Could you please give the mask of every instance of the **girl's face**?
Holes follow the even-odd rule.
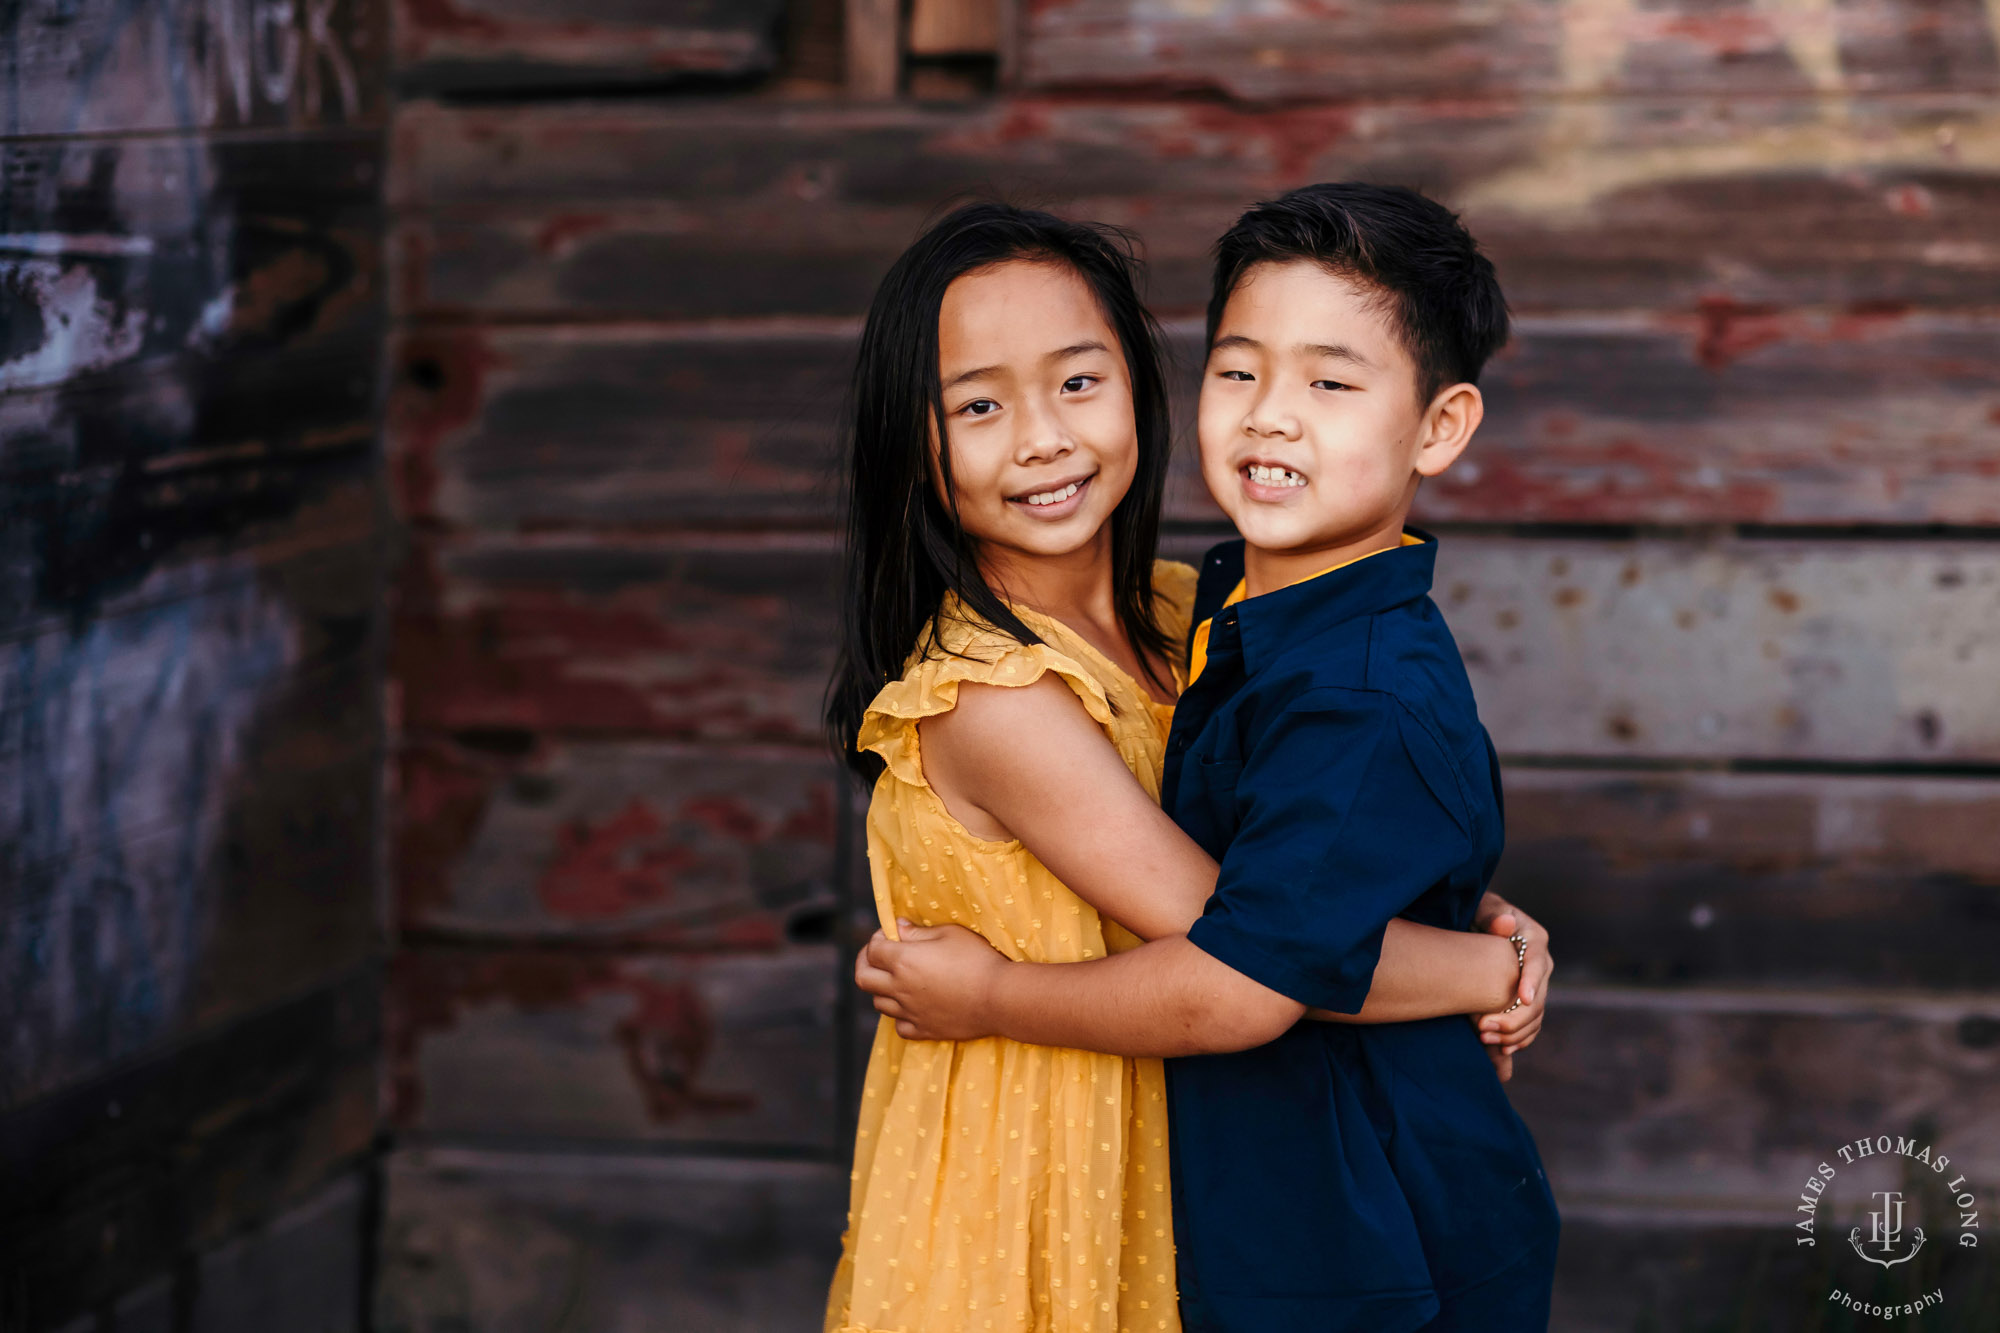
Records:
[[[961,276],[946,289],[939,315],[940,377],[951,468],[961,526],[980,544],[983,558],[1064,556],[1109,537],[1108,520],[1135,477],[1138,455],[1131,386],[1121,346],[1084,281],[1066,266],[1047,262],[1011,261]]]

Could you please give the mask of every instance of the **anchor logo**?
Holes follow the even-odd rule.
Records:
[[[1866,1261],[1887,1269],[1905,1262],[1914,1257],[1924,1244],[1925,1236],[1921,1227],[1913,1227],[1914,1242],[1907,1252],[1895,1257],[1887,1257],[1898,1247],[1903,1231],[1904,1195],[1896,1191],[1877,1191],[1871,1196],[1882,1201],[1881,1207],[1871,1211],[1871,1234],[1865,1248],[1857,1225],[1850,1231],[1850,1242],[1856,1253]],[[1880,1254],[1871,1254],[1869,1249],[1878,1249]]]

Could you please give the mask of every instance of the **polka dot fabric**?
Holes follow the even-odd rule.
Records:
[[[826,1333],[1156,1333],[1179,1329],[1171,1222],[1164,1081],[1160,1063],[991,1039],[962,1043],[905,1041],[887,1019],[878,1022],[859,1113],[848,1225],[827,1311]],[[1083,961],[1134,946],[1138,940],[1075,896],[1017,842],[974,837],[953,818],[922,777],[918,722],[954,707],[961,681],[1023,686],[1053,672],[1074,691],[1146,789],[1156,800],[1172,708],[1155,702],[1119,668],[1058,622],[1015,608],[1045,642],[1030,646],[962,619],[949,604],[942,622],[947,655],[918,661],[877,696],[864,723],[859,744],[885,758],[867,820],[868,851],[878,918],[893,933],[895,919],[966,925],[1014,960]],[[1196,573],[1186,565],[1161,560],[1153,578],[1162,624],[1178,641],[1186,632]]]

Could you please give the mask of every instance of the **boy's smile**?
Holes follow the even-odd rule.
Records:
[[[1204,481],[1246,540],[1246,576],[1253,596],[1349,559],[1396,545],[1420,477],[1439,474],[1456,458],[1479,421],[1478,390],[1469,384],[1446,386],[1428,403],[1418,396],[1418,371],[1384,295],[1362,283],[1305,260],[1255,265],[1232,292],[1216,330],[1200,394],[1199,433]]]

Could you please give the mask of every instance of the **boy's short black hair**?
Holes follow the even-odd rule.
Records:
[[[1445,385],[1475,381],[1488,358],[1507,342],[1509,323],[1506,304],[1494,268],[1454,213],[1412,189],[1359,182],[1334,182],[1305,186],[1246,210],[1217,243],[1213,287],[1207,314],[1207,340],[1213,344],[1226,303],[1249,270],[1259,264],[1306,260],[1378,290],[1416,365],[1419,399],[1426,404]]]

